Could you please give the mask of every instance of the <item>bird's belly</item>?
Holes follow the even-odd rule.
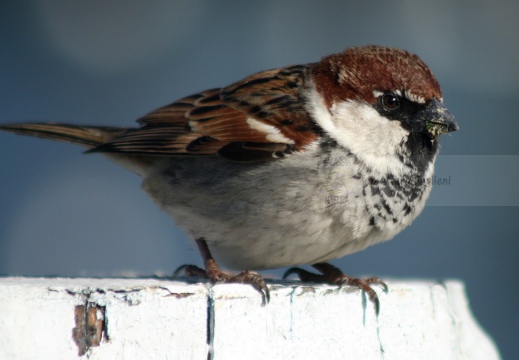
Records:
[[[157,166],[144,181],[143,188],[174,220],[193,239],[204,238],[216,259],[228,267],[239,269],[260,269],[309,264],[325,261],[359,251],[371,245],[391,238],[403,229],[412,220],[395,223],[379,218],[375,224],[368,205],[374,200],[366,196],[362,180],[342,172],[335,167],[330,171],[323,169],[314,157],[302,158],[292,163],[285,158],[281,168],[269,164],[265,166],[232,163],[216,157],[210,158],[180,159]],[[351,164],[344,164],[346,169],[351,169]]]

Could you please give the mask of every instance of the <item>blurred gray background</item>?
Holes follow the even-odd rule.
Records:
[[[391,241],[333,262],[349,274],[387,277],[440,279],[457,278],[465,282],[473,311],[483,326],[495,339],[505,359],[516,355],[519,234],[519,147],[518,143],[519,57],[519,2],[515,1],[363,1],[158,1],[140,2],[127,0],[53,1],[2,1],[0,7],[0,122],[47,121],[123,126],[133,126],[135,118],[183,96],[208,88],[226,85],[254,72],[286,65],[318,61],[321,57],[354,45],[379,44],[404,48],[420,55],[432,68],[442,85],[445,102],[460,124],[461,131],[443,138],[442,156],[437,160],[437,176],[451,179],[449,185],[435,186],[428,206],[413,225]],[[145,275],[156,273],[168,274],[181,263],[201,263],[194,247],[141,191],[138,178],[97,155],[82,155],[81,147],[0,133],[0,274],[83,276],[99,276],[130,272]],[[270,271],[266,275],[279,276],[281,271]]]

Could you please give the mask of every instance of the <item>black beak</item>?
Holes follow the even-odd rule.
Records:
[[[436,138],[443,134],[459,130],[459,127],[453,115],[448,110],[441,101],[434,99],[427,103],[425,108],[416,115],[425,123],[425,127],[422,131],[428,133],[431,137]]]

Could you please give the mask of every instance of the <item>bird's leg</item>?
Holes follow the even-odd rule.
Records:
[[[284,274],[283,279],[287,278],[289,275],[294,274],[298,275],[299,279],[304,282],[323,283],[342,286],[346,284],[347,285],[358,287],[367,294],[370,300],[374,303],[376,313],[378,316],[380,306],[378,297],[375,291],[371,287],[370,285],[378,285],[383,288],[384,293],[388,291],[387,285],[380,278],[373,277],[366,279],[361,279],[352,277],[345,274],[338,268],[328,263],[323,262],[311,265],[322,274],[316,274],[297,267],[288,269]]]
[[[204,262],[204,266],[205,270],[194,265],[182,265],[174,272],[173,277],[176,277],[182,270],[186,276],[200,277],[208,279],[213,283],[233,283],[250,284],[262,294],[265,303],[270,302],[270,293],[263,278],[258,273],[248,270],[243,271],[236,275],[230,275],[222,271],[221,269],[212,256],[208,247],[207,243],[204,238],[195,240]]]

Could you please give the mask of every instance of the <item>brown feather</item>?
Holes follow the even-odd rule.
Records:
[[[57,123],[23,123],[19,124],[8,124],[0,125],[0,130],[7,131],[23,135],[30,135],[42,138],[55,140],[79,144],[89,147],[95,147],[114,138],[120,134],[124,133],[127,129],[123,128],[96,126],[86,126]]]
[[[224,89],[212,89],[183,98],[167,106],[158,109],[138,120],[142,127],[133,129],[110,141],[97,147],[91,151],[157,155],[219,154],[237,161],[253,161],[277,158],[275,153],[284,154],[286,149],[300,150],[318,137],[315,124],[305,110],[301,93],[304,75],[308,70],[308,66],[294,66],[285,68],[270,70],[255,74]],[[274,137],[281,143],[273,143],[268,138],[276,128],[282,136]],[[264,132],[260,124],[252,128],[248,119],[253,119],[266,126]],[[258,145],[251,147],[250,144],[265,144],[265,146]]]

